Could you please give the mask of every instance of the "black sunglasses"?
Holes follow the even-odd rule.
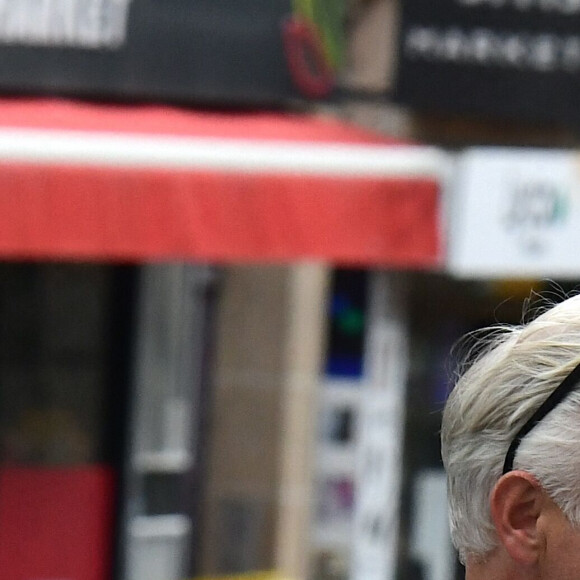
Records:
[[[565,399],[568,394],[574,390],[574,388],[580,380],[580,364],[578,364],[564,380],[558,386],[522,427],[518,432],[511,443],[506,455],[502,473],[505,474],[513,470],[513,464],[516,453],[524,437],[549,413],[561,402]]]

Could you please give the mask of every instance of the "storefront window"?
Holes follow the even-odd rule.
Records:
[[[0,412],[1,458],[3,463],[43,466],[88,464],[102,462],[107,456],[104,433],[108,383],[110,378],[109,307],[112,292],[110,270],[104,267],[75,265],[0,264],[0,273]]]
[[[107,580],[114,571],[115,510],[118,502],[122,460],[125,452],[124,426],[129,388],[131,305],[131,268],[97,265],[46,263],[1,263],[0,268],[0,567],[5,578],[91,578]]]

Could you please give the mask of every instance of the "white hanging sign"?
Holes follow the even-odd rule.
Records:
[[[547,277],[580,278],[580,158],[573,151],[528,149],[490,148],[474,148],[461,155],[458,162],[456,177],[452,186],[449,250],[449,270],[458,276],[488,278],[511,277]]]

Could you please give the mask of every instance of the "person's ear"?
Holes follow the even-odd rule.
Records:
[[[495,486],[490,499],[491,516],[500,542],[510,557],[521,565],[534,565],[538,560],[543,544],[543,536],[539,521],[545,498],[540,485],[529,473],[521,471],[512,471],[502,476]]]

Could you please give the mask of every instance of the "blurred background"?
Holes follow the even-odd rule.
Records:
[[[519,323],[534,295],[560,300],[580,281],[580,109],[580,3],[569,0],[100,0],[11,0],[0,4],[0,574],[7,580],[179,580],[224,578],[254,580],[461,580],[464,575],[450,543],[438,436],[440,419],[458,354],[451,348],[463,334],[497,322]]]

